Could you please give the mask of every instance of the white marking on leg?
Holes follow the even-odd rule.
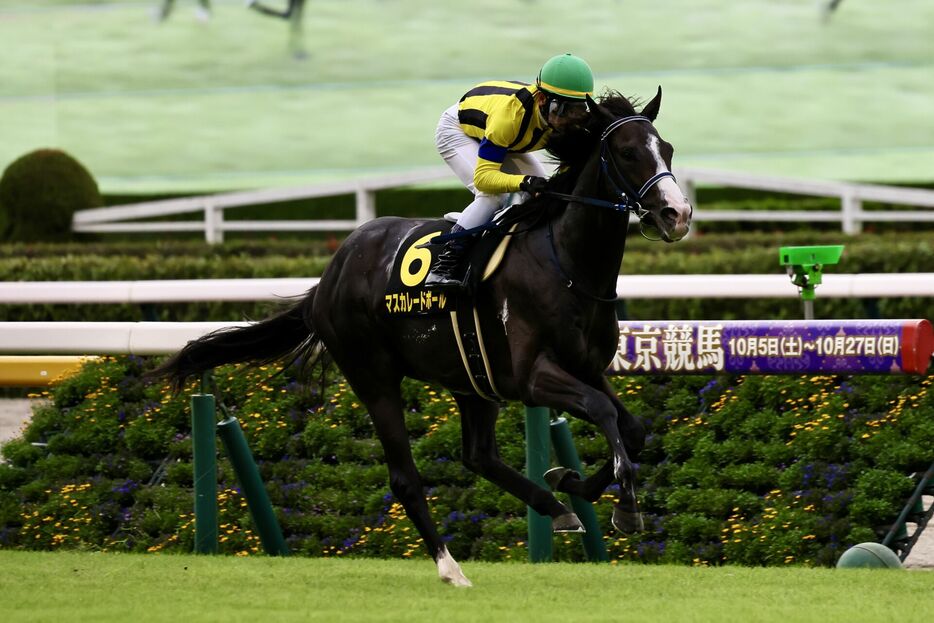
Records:
[[[504,298],[502,309],[498,315],[504,327],[504,330],[508,335],[507,324],[509,316],[508,305],[508,300]]]
[[[465,577],[455,559],[451,556],[446,547],[442,547],[438,554],[436,561],[438,569],[439,577],[446,583],[459,587],[471,587],[472,583]]]

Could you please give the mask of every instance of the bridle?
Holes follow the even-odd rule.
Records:
[[[609,143],[608,139],[613,132],[625,124],[633,122],[643,122],[652,123],[651,119],[642,115],[633,115],[618,119],[609,124],[600,136],[600,150],[601,174],[607,181],[614,196],[612,201],[550,191],[544,191],[548,195],[574,202],[599,207],[609,208],[624,213],[632,212],[641,220],[649,212],[641,205],[641,201],[654,186],[663,179],[668,178],[675,180],[675,176],[669,171],[660,172],[650,178],[636,191],[625,178],[609,151]]]
[[[601,176],[605,178],[614,196],[612,201],[550,191],[542,193],[572,202],[599,207],[608,208],[627,215],[632,211],[640,220],[640,225],[644,216],[648,215],[648,210],[642,206],[641,201],[651,189],[663,179],[668,178],[675,180],[675,176],[669,171],[660,172],[651,177],[636,191],[628,182],[610,152],[608,139],[612,133],[625,124],[633,122],[643,122],[652,123],[651,119],[642,115],[633,115],[618,119],[609,124],[600,136],[600,150]],[[548,235],[552,259],[559,271],[567,281],[567,288],[575,288],[582,294],[594,300],[607,303],[616,301],[615,288],[612,297],[601,297],[588,292],[576,284],[560,264],[555,246],[552,221],[548,222]],[[645,238],[652,240],[645,234],[644,227],[640,226],[640,231]]]

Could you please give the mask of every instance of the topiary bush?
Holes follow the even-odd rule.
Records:
[[[23,242],[46,241],[64,241],[73,238],[71,229],[73,213],[77,210],[103,206],[103,202],[95,180],[84,166],[69,154],[57,149],[39,149],[21,157],[8,166],[0,179],[0,230],[4,239]]]

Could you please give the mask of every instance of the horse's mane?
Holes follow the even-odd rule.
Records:
[[[559,133],[553,133],[546,147],[553,163],[558,166],[558,172],[549,179],[547,188],[551,191],[570,194],[588,160],[598,145],[601,136],[607,125],[607,121],[598,115],[592,115],[588,123],[583,127]],[[535,220],[564,209],[566,201],[545,194],[541,194],[527,201],[521,210],[513,210],[511,218],[517,220],[525,220],[530,217]],[[636,100],[631,100],[617,91],[607,89],[595,100],[603,109],[615,118],[638,114],[634,107],[640,103]]]
[[[566,177],[575,178],[593,152],[606,125],[604,120],[593,116],[585,127],[560,133],[554,133],[545,149],[561,169],[552,179],[556,189],[562,185],[559,178]],[[608,89],[595,101],[615,117],[622,117],[636,114],[634,105],[639,102],[632,101],[615,90]]]

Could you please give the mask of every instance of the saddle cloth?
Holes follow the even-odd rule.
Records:
[[[443,247],[439,244],[429,244],[434,237],[450,232],[453,223],[442,220],[425,222],[412,230],[400,246],[396,254],[385,294],[385,314],[392,316],[430,315],[450,312],[456,307],[456,299],[462,298],[471,299],[479,283],[491,277],[500,265],[511,237],[498,230],[487,230],[471,249],[466,260],[466,292],[462,294],[426,289],[424,284],[432,264]]]
[[[452,223],[441,220],[424,223],[413,229],[400,246],[393,261],[393,267],[385,294],[386,314],[394,317],[441,314],[449,314],[462,362],[474,389],[481,397],[493,401],[501,397],[493,382],[473,295],[480,283],[492,276],[500,265],[512,237],[497,229],[487,231],[473,247],[467,258],[466,289],[457,293],[425,289],[424,282],[436,255],[443,247],[439,244],[429,244],[434,237],[450,231]]]

